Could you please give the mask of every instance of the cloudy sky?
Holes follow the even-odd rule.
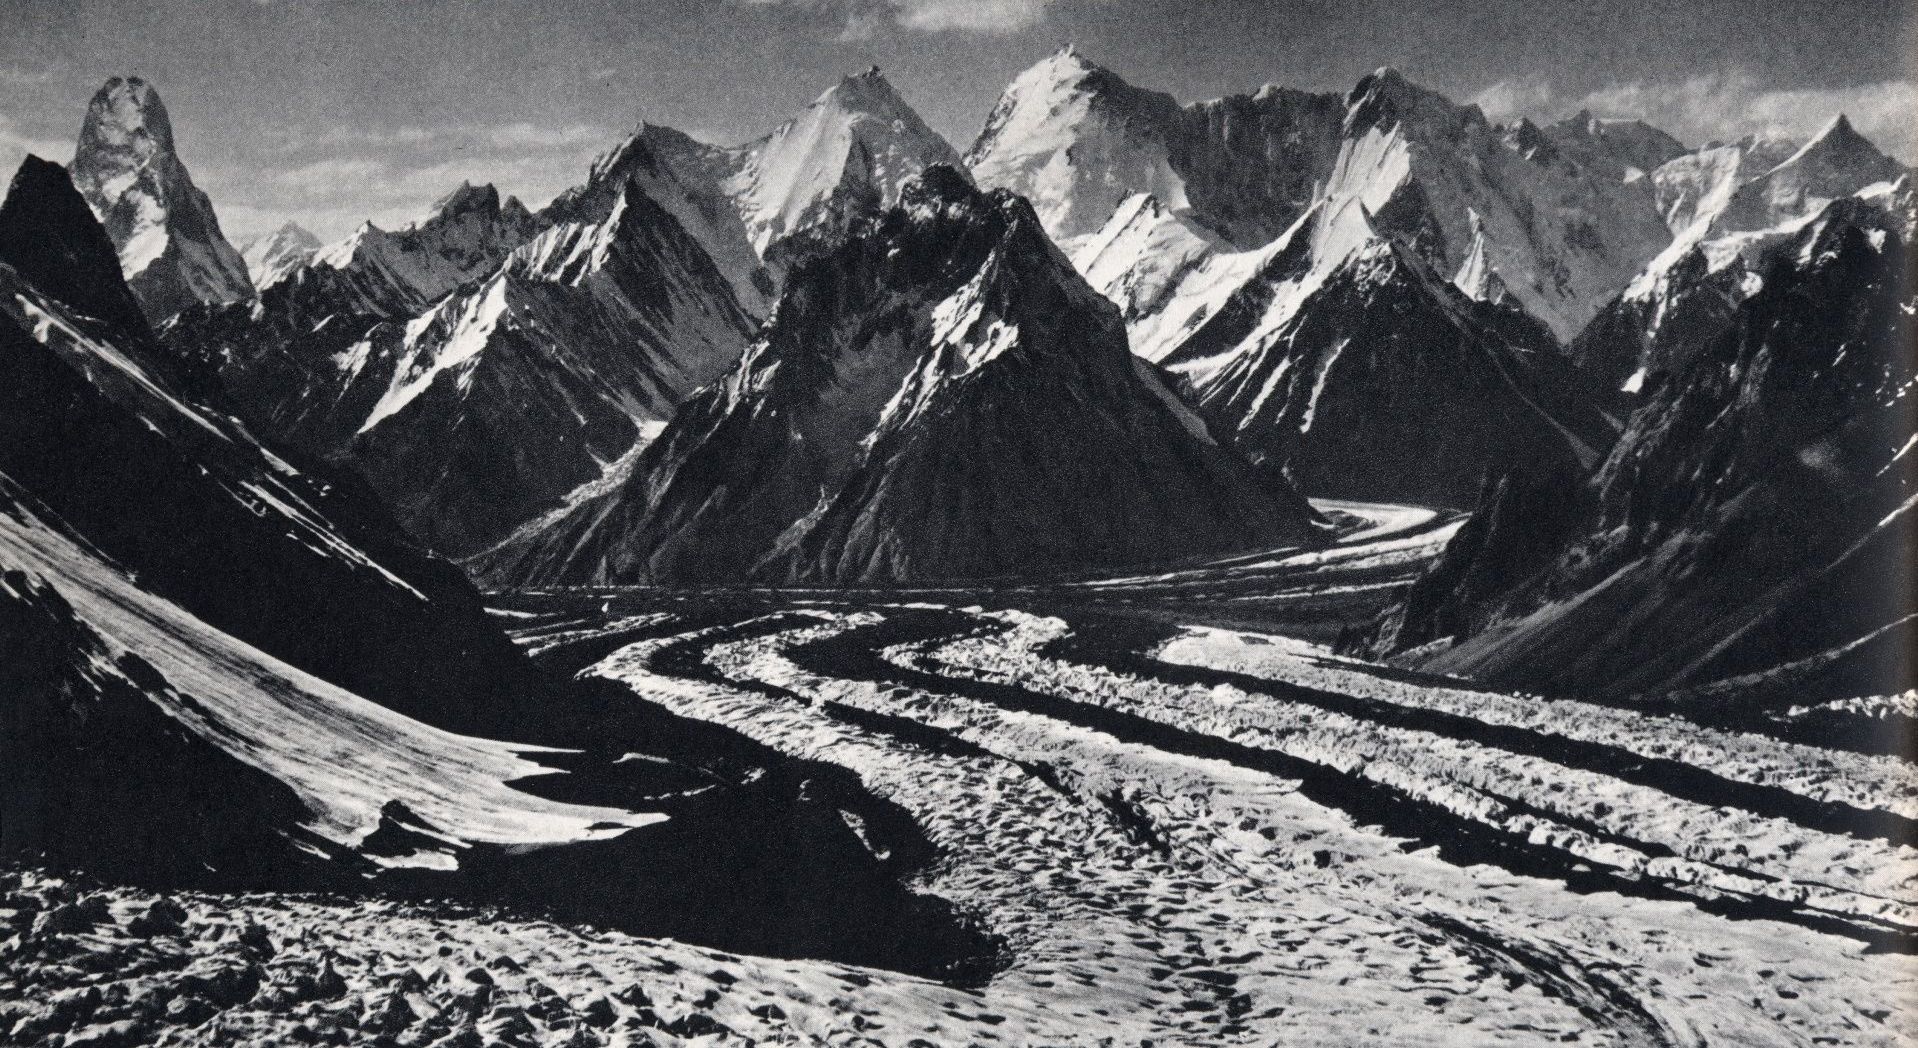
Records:
[[[10,171],[27,150],[65,161],[92,91],[110,74],[144,75],[166,98],[184,158],[236,242],[295,218],[327,238],[344,234],[365,217],[388,225],[405,221],[461,180],[492,181],[535,206],[580,178],[591,159],[642,118],[725,144],[757,136],[843,75],[876,63],[931,124],[964,149],[1001,89],[1019,70],[1068,40],[1133,82],[1190,100],[1252,90],[1267,81],[1342,92],[1369,70],[1387,63],[1457,99],[1478,101],[1494,118],[1560,116],[1587,105],[1603,115],[1643,115],[1692,144],[1754,131],[1806,135],[1840,109],[1891,153],[1918,162],[1918,4],[1900,0],[1122,0],[0,0],[0,165]]]

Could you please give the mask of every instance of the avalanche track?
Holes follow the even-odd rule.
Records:
[[[976,994],[874,973],[894,1022],[876,1043],[1292,1043],[1891,1044],[1917,1011],[1917,785],[1908,762],[1700,723],[1663,710],[1495,693],[1340,658],[1284,633],[1359,614],[1418,569],[1458,523],[1425,511],[1341,505],[1348,538],[1328,551],[1270,553],[1161,574],[978,593],[850,594],[680,593],[517,596],[523,636],[551,665],[616,681],[680,714],[725,725],[799,757],[837,763],[918,818],[943,857],[920,886],[978,916],[1008,944],[1007,966]]]

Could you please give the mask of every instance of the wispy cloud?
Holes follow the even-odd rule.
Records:
[[[1547,79],[1535,77],[1498,81],[1472,98],[1493,119],[1556,118],[1585,108],[1602,117],[1633,117],[1643,119],[1694,145],[1711,140],[1730,140],[1750,133],[1802,139],[1815,133],[1837,113],[1845,113],[1857,129],[1890,154],[1910,164],[1918,157],[1918,82],[1898,80],[1838,88],[1805,89],[1767,87],[1748,71],[1730,70],[1670,81],[1634,81],[1615,83],[1581,95],[1561,92]]]
[[[0,85],[11,87],[38,86],[51,83],[60,75],[59,71],[50,67],[32,68],[9,67],[0,67]]]
[[[1001,34],[1015,32],[1037,25],[1045,19],[1048,9],[1058,0],[734,0],[749,6],[800,8],[825,14],[838,26],[839,39],[867,39],[888,28],[925,32],[961,32],[979,34]]]
[[[514,121],[495,124],[376,127],[334,126],[276,129],[245,162],[200,165],[187,158],[196,178],[214,200],[226,232],[236,241],[272,230],[291,217],[328,240],[343,235],[367,220],[391,229],[421,216],[432,203],[462,181],[491,184],[534,207],[584,178],[590,159],[615,143],[619,133],[596,125]]]

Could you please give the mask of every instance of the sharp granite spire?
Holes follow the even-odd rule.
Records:
[[[70,170],[74,182],[114,242],[127,282],[151,320],[157,323],[197,303],[222,303],[247,299],[255,292],[245,262],[223,235],[208,197],[196,187],[176,151],[171,119],[156,90],[140,77],[110,78],[90,102]]]

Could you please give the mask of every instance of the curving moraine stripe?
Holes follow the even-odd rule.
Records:
[[[879,653],[895,646],[930,647],[1004,628],[1002,624],[952,611],[888,609],[887,618],[786,649],[790,661],[812,674],[955,695],[1050,718],[1171,753],[1216,760],[1298,782],[1301,794],[1322,806],[1344,812],[1362,825],[1378,825],[1386,835],[1407,840],[1406,850],[1433,846],[1441,857],[1457,865],[1487,864],[1518,874],[1556,881],[1576,892],[1609,891],[1640,898],[1684,902],[1731,919],[1767,919],[1852,938],[1882,950],[1918,954],[1918,939],[1908,929],[1864,915],[1837,913],[1722,888],[1694,891],[1684,884],[1653,879],[1531,842],[1529,835],[1459,814],[1396,787],[1275,750],[1251,746],[1126,712],[1004,682],[938,674],[896,664]],[[1512,818],[1533,815],[1487,794],[1484,800]]]
[[[1454,713],[1315,688],[1229,670],[1162,661],[1148,654],[1179,631],[1161,624],[1110,616],[1084,623],[1038,652],[1041,657],[1086,664],[1179,686],[1207,689],[1223,684],[1371,722],[1466,741],[1610,777],[1703,805],[1740,809],[1762,817],[1777,818],[1820,833],[1900,843],[1918,840],[1918,821],[1889,811],[1810,797],[1779,786],[1737,781],[1685,762],[1639,754],[1620,747],[1471,718]]]

